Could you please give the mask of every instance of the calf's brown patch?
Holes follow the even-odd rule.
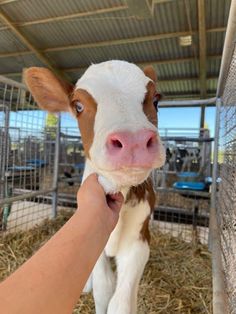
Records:
[[[77,118],[78,124],[81,134],[85,155],[88,158],[90,158],[89,153],[90,148],[93,142],[94,136],[94,126],[95,118],[97,110],[97,104],[93,97],[85,90],[81,89],[77,89],[72,93],[71,98],[71,107]],[[84,108],[84,109],[81,113],[77,113],[76,110],[76,102],[79,102],[83,104]]]
[[[151,79],[151,81],[149,81],[146,87],[147,91],[143,102],[143,110],[149,121],[155,125],[156,127],[157,125],[157,112],[154,106],[153,101],[154,97],[156,93],[156,88],[157,76],[155,71],[153,67],[151,66],[146,66],[143,71],[145,75]]]
[[[155,203],[155,193],[153,189],[152,180],[149,178],[141,184],[137,186],[133,187],[131,187],[126,197],[126,203],[131,202],[135,202],[139,203],[141,201],[148,201],[150,208],[150,214],[148,215],[143,223],[142,227],[140,231],[140,238],[144,241],[148,241],[146,242],[150,243],[150,239],[149,224],[150,216],[154,209]]]

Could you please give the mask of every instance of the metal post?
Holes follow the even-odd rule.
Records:
[[[213,171],[213,178],[211,194],[211,201],[210,224],[209,249],[212,251],[212,266],[213,288],[213,313],[216,314],[228,313],[227,304],[227,297],[225,284],[224,279],[224,275],[222,263],[222,257],[221,250],[222,252],[220,237],[219,228],[217,220],[217,204],[216,200],[217,194],[217,187],[218,165],[218,150],[219,142],[220,120],[220,114],[221,100],[219,97],[216,102],[216,109],[215,132],[214,154]]]
[[[193,107],[197,106],[198,107],[203,105],[207,106],[211,106],[215,105],[216,99],[215,97],[207,99],[191,100],[169,100],[171,101],[165,100],[161,101],[158,103],[158,107],[163,108],[182,107]]]
[[[233,52],[234,52],[236,36],[236,0],[232,0],[229,15],[226,33],[223,52],[222,56],[222,60],[220,70],[217,88],[217,97],[221,97],[223,94],[224,89],[232,58]]]
[[[212,217],[215,213],[216,203],[216,185],[218,165],[218,149],[219,141],[220,121],[220,114],[221,100],[219,97],[216,102],[216,108],[215,127],[215,137],[214,142],[213,161],[212,177],[211,194],[211,207],[209,228],[209,232],[208,245],[209,251],[212,251],[212,230],[211,223]],[[214,208],[214,212],[212,212],[213,207]]]
[[[60,144],[60,137],[61,121],[61,117],[59,113],[58,117],[56,134],[55,145],[55,154],[54,161],[53,180],[53,188],[54,192],[52,194],[52,215],[54,219],[57,215],[57,210],[58,192],[58,186],[59,168],[59,162]]]
[[[206,109],[205,105],[203,105],[201,106],[201,110],[200,125],[200,129],[204,128],[205,122],[205,107]]]
[[[220,116],[221,100],[219,97],[216,102],[216,109],[215,128],[215,133],[214,148],[213,163],[212,178],[211,195],[211,208],[216,208],[216,183],[218,172],[218,150],[219,142],[220,122]]]
[[[7,183],[8,179],[6,176],[7,169],[8,165],[9,151],[9,130],[10,114],[9,109],[7,106],[3,106],[5,107],[5,116],[4,127],[3,149],[2,164],[1,169],[2,167],[1,176],[1,180],[3,188],[3,198],[6,198]]]

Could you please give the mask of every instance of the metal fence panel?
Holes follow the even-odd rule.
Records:
[[[46,126],[46,113],[38,109],[30,94],[23,84],[18,84],[5,78],[0,77],[0,229],[10,231],[29,228],[46,218],[51,216],[51,201],[48,197],[52,191],[53,168],[52,167],[55,156],[55,139],[51,138]],[[47,186],[44,185],[47,181]]]
[[[223,263],[224,270],[227,288],[227,292],[229,297],[229,310],[231,314],[236,313],[236,283],[235,279],[236,275],[236,47],[235,47],[229,70],[228,75],[225,81],[225,86],[222,98],[222,105],[220,109],[220,126],[219,149],[218,162],[219,160],[219,175],[222,181],[219,188],[217,195],[216,203],[218,224],[220,231],[222,251]]]

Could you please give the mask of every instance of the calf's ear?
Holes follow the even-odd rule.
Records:
[[[157,82],[157,75],[153,67],[151,66],[146,66],[143,70],[144,74],[148,77],[155,83]]]
[[[69,111],[70,105],[70,101],[69,96],[73,89],[73,86],[66,82],[62,81],[53,74],[49,69],[45,68],[35,67],[31,67],[25,71],[24,75],[24,79],[29,89],[38,105],[43,109],[53,113],[58,112],[65,111]]]

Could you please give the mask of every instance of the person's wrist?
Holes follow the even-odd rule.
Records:
[[[79,220],[83,219],[83,224],[87,225],[88,231],[88,232],[92,230],[101,238],[105,238],[109,237],[110,233],[112,232],[112,228],[109,225],[109,218],[105,213],[105,207],[102,212],[97,210],[92,210],[92,208],[91,207],[89,215],[87,211],[88,210],[84,211],[80,209],[77,209],[74,215],[75,215],[75,219]]]

